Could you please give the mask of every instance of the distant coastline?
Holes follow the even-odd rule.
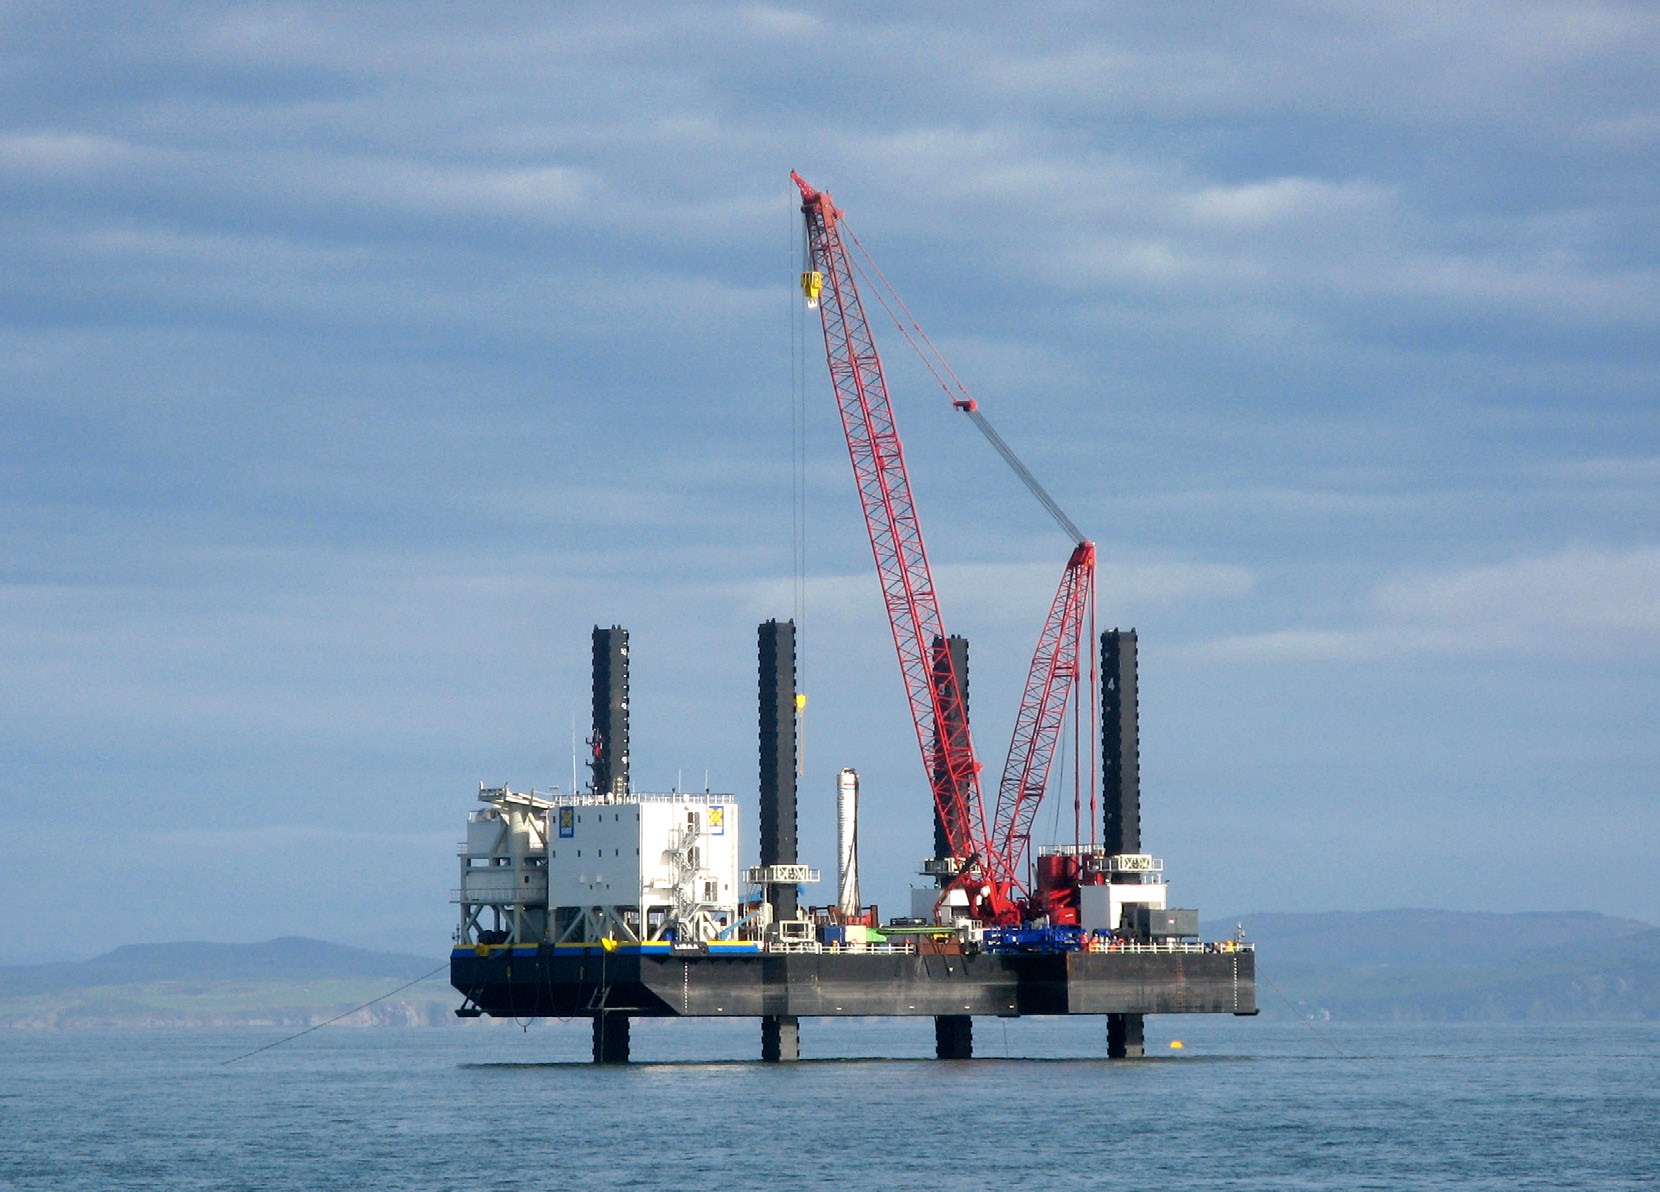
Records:
[[[1259,1001],[1266,1016],[1359,1021],[1451,1021],[1492,1022],[1593,1020],[1632,1021],[1660,1019],[1660,929],[1650,924],[1588,912],[1477,913],[1419,909],[1385,911],[1247,915],[1204,926],[1212,936],[1237,921],[1259,945]]]
[[[1222,938],[1240,925],[1259,946],[1260,1005],[1267,1018],[1366,1021],[1660,1020],[1660,927],[1587,912],[1484,913],[1407,909],[1392,911],[1241,915],[1204,924],[1206,938]],[[442,972],[417,980],[445,962],[445,956],[381,952],[298,937],[251,944],[191,943],[128,945],[88,961],[0,966],[0,1028],[45,1030],[263,1027],[300,1030],[342,1015],[342,1026],[445,1026],[458,1024],[452,1010],[460,1001]]]
[[[25,1029],[269,1027],[300,1030],[345,1014],[339,1026],[411,1026],[450,1025],[457,999],[443,970],[389,997],[382,996],[444,964],[447,952],[432,956],[381,952],[299,937],[287,937],[255,944],[181,943],[126,945],[89,961],[0,966],[0,1028]]]

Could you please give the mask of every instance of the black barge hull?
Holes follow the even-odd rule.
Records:
[[[1256,1014],[1254,954],[1250,951],[1027,954],[886,954],[806,953],[721,955],[673,955],[503,947],[485,950],[457,949],[451,958],[451,982],[466,998],[462,1012],[504,1017],[597,1017],[616,1014],[641,1017],[999,1016],[1211,1013],[1243,1015]]]

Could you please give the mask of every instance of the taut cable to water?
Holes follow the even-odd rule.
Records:
[[[1313,1019],[1302,1013],[1280,987],[1268,978],[1258,976],[1279,998],[1296,1019],[1300,1019],[1319,1040],[1339,1057],[1345,1059],[1350,1058],[1334,1042],[1315,1026]]]
[[[369,1007],[421,982],[428,980],[449,968],[449,961],[444,964],[379,996],[323,1022],[315,1024],[291,1035],[222,1062],[221,1066],[228,1065],[264,1052],[320,1029]]]

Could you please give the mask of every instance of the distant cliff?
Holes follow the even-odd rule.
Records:
[[[1265,1015],[1384,1021],[1654,1020],[1660,1017],[1660,930],[1649,924],[1585,912],[1481,913],[1407,909],[1391,911],[1248,915],[1204,925],[1207,939],[1229,934],[1238,922],[1258,945],[1258,1002]]]

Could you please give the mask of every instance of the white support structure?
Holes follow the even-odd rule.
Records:
[[[739,920],[739,807],[729,794],[523,795],[503,787],[481,789],[479,799],[489,805],[469,818],[469,836],[461,855],[461,885],[454,899],[461,904],[461,943],[513,943],[678,940],[705,941],[729,931]]]
[[[481,786],[478,799],[487,805],[468,816],[467,836],[460,853],[460,883],[452,900],[460,903],[461,920],[457,938],[475,942],[500,942],[542,937],[548,927],[547,814],[551,804],[541,797]],[[483,923],[484,912],[489,912],[491,922]]]

